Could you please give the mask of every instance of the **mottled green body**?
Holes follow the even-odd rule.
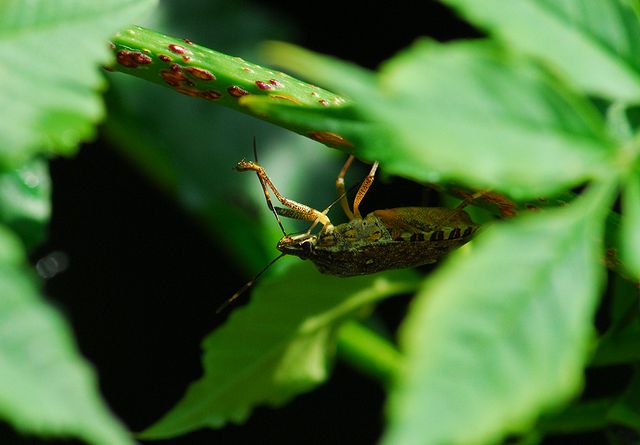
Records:
[[[364,218],[357,218],[347,223],[326,227],[317,235],[306,234],[298,236],[284,236],[278,244],[278,249],[284,253],[311,260],[322,273],[341,276],[364,275],[390,269],[412,267],[435,262],[449,252],[469,241],[478,227],[470,218],[467,213],[459,209],[412,207],[373,211]]]

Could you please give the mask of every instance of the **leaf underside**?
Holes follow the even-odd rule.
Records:
[[[416,283],[416,274],[408,270],[392,271],[379,274],[348,279],[321,275],[309,262],[295,264],[287,270],[286,275],[264,280],[252,293],[250,304],[233,312],[226,324],[209,335],[204,341],[204,376],[190,386],[185,396],[167,415],[141,434],[143,438],[166,438],[204,427],[220,427],[228,422],[243,422],[255,406],[264,404],[275,406],[285,403],[295,395],[310,389],[326,379],[335,346],[334,336],[337,328],[349,317],[383,297],[412,290]]]
[[[601,259],[602,212],[593,218],[581,205],[574,204],[565,208],[543,212],[496,225],[478,236],[468,255],[455,255],[425,283],[401,329],[400,341],[407,356],[406,372],[391,395],[388,410],[390,425],[383,444],[477,444],[492,443],[508,433],[519,432],[531,426],[541,412],[564,403],[582,387],[582,371],[593,332],[592,321],[603,280]]]

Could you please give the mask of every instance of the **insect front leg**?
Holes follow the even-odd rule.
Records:
[[[250,170],[256,172],[265,193],[265,198],[270,209],[277,215],[277,211],[271,203],[268,191],[270,188],[280,203],[292,210],[299,215],[299,219],[310,221],[316,223],[320,223],[325,227],[331,224],[329,218],[325,213],[284,197],[276,188],[267,175],[263,167],[254,162],[242,160],[234,167],[239,171],[246,171]],[[276,219],[280,222],[279,218]]]
[[[279,213],[272,203],[267,186],[263,181],[260,175],[258,174],[258,178],[264,193],[265,197],[268,207],[274,215],[278,224],[282,231],[284,235],[288,235],[287,234],[279,217]],[[285,216],[287,215],[282,215]]]

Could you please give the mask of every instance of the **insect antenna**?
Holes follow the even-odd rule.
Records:
[[[277,261],[286,254],[282,253],[280,255],[272,260],[259,272],[250,280],[237,291],[228,299],[223,303],[216,309],[216,314],[220,313],[252,286],[263,273],[267,270]]]
[[[331,202],[327,208],[323,211],[323,213],[327,213],[330,208],[338,202],[350,192],[360,185],[361,184],[355,183],[357,184],[352,185],[349,189],[340,194],[335,200]]]
[[[253,147],[254,159],[256,163],[260,163],[258,161],[257,149],[257,145],[256,138],[257,137],[253,136]]]

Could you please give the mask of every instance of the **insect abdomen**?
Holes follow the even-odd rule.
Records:
[[[363,219],[359,219],[334,227],[331,232],[321,234],[308,258],[313,261],[322,273],[343,276],[349,276],[369,274],[385,270],[417,266],[435,262],[452,250],[468,242],[475,231],[477,226],[471,221],[465,213],[458,210],[453,214],[450,209],[400,208],[372,212]],[[430,229],[425,231],[419,229]]]
[[[385,270],[419,266],[435,262],[452,250],[463,244],[468,240],[459,240],[458,244],[447,240],[439,241],[418,241],[414,242],[396,241],[381,243],[374,243],[356,248],[345,250],[334,250],[316,246],[310,258],[322,273],[343,276],[365,275]]]

